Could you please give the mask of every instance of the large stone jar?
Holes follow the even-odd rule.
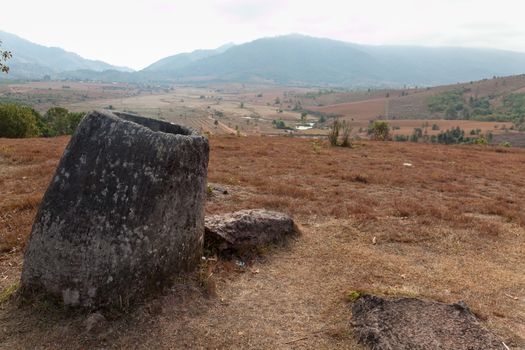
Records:
[[[68,305],[92,308],[106,306],[124,306],[139,300],[147,293],[159,288],[180,272],[190,270],[198,264],[202,251],[204,228],[204,215],[203,210],[206,194],[209,147],[207,139],[188,128],[131,114],[104,112],[90,112],[83,120],[65,150],[37,214],[26,251],[21,281],[21,292],[26,295],[42,294]]]

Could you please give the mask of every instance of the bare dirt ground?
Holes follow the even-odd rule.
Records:
[[[525,348],[525,225],[524,150],[475,146],[449,146],[384,142],[359,142],[352,148],[331,148],[324,142],[284,137],[212,137],[209,182],[228,189],[228,194],[216,194],[210,198],[206,209],[209,214],[249,208],[264,208],[284,211],[293,215],[304,233],[297,239],[263,252],[261,257],[244,267],[235,261],[212,265],[202,273],[179,279],[171,289],[126,313],[105,312],[106,319],[88,332],[85,324],[86,316],[75,312],[66,312],[44,302],[27,305],[8,297],[20,274],[23,249],[37,206],[68,138],[17,140],[0,139],[0,270],[0,349],[166,348],[343,349],[362,349],[354,339],[350,325],[351,315],[348,293],[355,290],[395,296],[412,296],[446,302],[464,301],[511,349]]]
[[[310,110],[321,112],[329,115],[331,114],[340,115],[346,119],[353,120],[357,122],[364,122],[368,123],[368,121],[377,119],[380,116],[385,116],[386,107],[386,103],[389,102],[387,98],[377,98],[368,100],[337,104],[319,107],[309,107]]]

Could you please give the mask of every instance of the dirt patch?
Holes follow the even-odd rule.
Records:
[[[375,350],[412,350],[421,349],[429,350],[434,349],[467,350],[471,349],[488,350],[505,349],[503,342],[481,325],[480,321],[471,313],[464,303],[448,304],[427,301],[411,298],[388,299],[370,295],[366,295],[357,300],[352,309],[354,326],[358,339]]]

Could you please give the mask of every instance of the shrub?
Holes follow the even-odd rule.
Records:
[[[306,122],[307,112],[303,112],[305,111],[301,112],[301,122],[304,123]]]
[[[48,137],[53,136],[53,133],[48,123],[47,122],[39,112],[33,109],[31,109],[31,111],[36,119],[39,132],[39,136]]]
[[[340,128],[342,132],[342,141],[341,146],[344,147],[351,147],[350,134],[351,130],[352,130],[348,122],[347,121],[343,121],[341,122],[340,123]]]
[[[278,120],[273,120],[273,122],[272,122],[278,130],[279,129],[287,129],[287,127],[284,121],[280,119]]]
[[[444,92],[433,96],[430,96],[427,100],[427,104],[428,108],[431,113],[444,112],[451,118],[457,116],[456,111],[463,109],[463,95],[462,91],[458,90]]]
[[[396,134],[398,135],[394,135],[394,141],[401,142],[407,142],[409,139],[409,137],[401,134]]]
[[[80,121],[85,114],[83,113],[76,113],[70,112],[66,109],[61,107],[55,107],[48,110],[43,117],[44,121],[48,124],[49,130],[49,135],[44,136],[51,136],[68,135],[73,134]]]
[[[35,137],[41,135],[38,126],[38,120],[32,108],[19,106],[15,104],[0,104],[0,137],[15,138]]]
[[[351,147],[350,134],[352,129],[347,121],[340,121],[339,119],[335,119],[331,125],[329,130],[328,137],[331,146]],[[342,141],[339,145],[339,135],[342,139]]]
[[[414,136],[415,134],[416,139],[422,138],[423,136],[423,132],[422,128],[414,128],[413,133]]]
[[[339,136],[340,128],[340,123],[338,119],[337,119],[335,120],[334,120],[330,127],[328,135],[328,138],[331,146],[337,146]]]
[[[383,121],[374,121],[370,126],[368,132],[372,139],[382,141],[388,140],[390,137],[390,128],[387,122]]]
[[[493,135],[490,131],[485,134],[481,134],[481,130],[472,132],[469,134],[477,136],[473,138],[467,137],[465,135],[465,131],[459,127],[457,127],[449,130],[443,131],[438,134],[436,139],[431,141],[444,144],[452,144],[471,143],[483,145],[490,144],[493,140]]]
[[[467,142],[470,139],[466,138],[465,139],[465,134],[464,130],[458,127],[448,130],[440,132],[438,136],[437,137],[437,141],[438,143],[447,144],[455,144]]]
[[[483,135],[481,135],[481,136],[475,139],[474,142],[475,144],[482,145],[487,145],[488,143],[488,142],[487,138]]]

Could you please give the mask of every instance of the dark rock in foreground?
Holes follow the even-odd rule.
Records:
[[[494,335],[484,328],[479,321],[468,309],[463,303],[447,304],[410,298],[388,299],[367,295],[357,300],[352,309],[354,329],[359,341],[366,344],[375,350],[428,350],[432,349],[447,350],[472,350],[505,349],[502,342]]]
[[[220,250],[230,249],[235,250],[250,248],[263,245],[277,241],[288,235],[296,232],[293,220],[290,216],[282,213],[260,209],[244,210],[205,218],[205,238],[207,247],[212,245]]]
[[[123,306],[135,301],[151,290],[159,287],[174,274],[194,268],[198,263],[202,253],[204,226],[203,206],[205,201],[209,147],[207,139],[184,127],[125,113],[91,112],[83,119],[65,151],[37,214],[26,251],[21,281],[23,294],[30,296],[36,293],[50,296],[70,306],[97,307],[110,305]]]

